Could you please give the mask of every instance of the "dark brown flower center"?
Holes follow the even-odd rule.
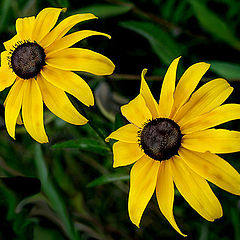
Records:
[[[145,125],[139,134],[140,145],[144,152],[150,157],[158,161],[170,159],[172,156],[176,155],[181,144],[182,135],[179,127],[173,120],[166,118],[157,118],[152,120],[145,124]]]
[[[29,79],[37,76],[37,75],[45,64],[45,60],[46,54],[45,56],[44,50],[40,45],[34,42],[25,42],[16,47],[11,56],[11,66],[16,75],[24,79]]]

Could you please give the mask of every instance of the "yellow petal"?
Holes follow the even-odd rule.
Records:
[[[49,32],[54,26],[56,23],[58,19],[59,15],[63,9],[59,8],[44,8],[37,16],[35,22],[34,28],[32,34],[32,39],[33,39],[39,43]]]
[[[173,95],[175,90],[175,86],[176,78],[177,68],[180,58],[181,57],[178,57],[172,62],[168,69],[163,81],[160,97],[159,104],[159,108],[160,116],[164,118],[168,118],[171,112],[174,101]]]
[[[240,132],[236,131],[231,131],[223,129],[207,129],[209,130],[205,130],[188,134],[183,136],[182,141],[182,146],[190,150],[201,152],[204,152],[209,151],[213,153],[227,153],[236,152],[240,151]]]
[[[88,120],[81,115],[75,108],[70,101],[64,91],[54,86],[46,81],[39,73],[37,80],[38,83],[40,87],[43,99],[44,102],[51,112],[52,112],[57,116],[67,122],[72,123],[70,124],[81,125],[86,124]]]
[[[35,17],[33,16],[34,17],[18,18],[16,22],[16,27],[17,33],[20,38],[22,41],[27,40],[33,40],[32,37],[33,28],[35,23]]]
[[[45,49],[45,52],[48,56],[53,53],[66,48],[70,47],[79,41],[80,41],[88,37],[93,36],[100,35],[108,37],[110,40],[111,36],[109,35],[104,33],[88,30],[82,30],[68,35],[64,37],[59,39]]]
[[[183,234],[176,224],[173,214],[174,193],[174,187],[173,183],[171,166],[169,161],[162,161],[159,169],[157,182],[156,189],[156,194],[159,207],[162,213],[177,232],[185,237],[188,235]]]
[[[1,91],[10,86],[13,84],[16,78],[16,76],[12,71],[10,68],[2,68],[1,66],[0,71],[0,91]]]
[[[212,191],[208,184],[206,180],[191,170],[184,162],[180,157],[174,156],[172,160],[168,160],[170,161],[173,173],[173,178],[177,188],[180,193],[194,210],[198,212],[201,216],[209,221],[213,221],[218,218],[222,217],[222,208],[220,203]]]
[[[158,108],[158,106],[155,99],[154,99],[150,90],[144,78],[147,71],[147,69],[145,69],[142,71],[141,78],[141,82],[140,93],[143,97],[147,106],[151,113],[153,117],[154,118],[155,118],[159,117]]]
[[[77,71],[81,71],[91,73],[97,75],[111,75],[115,67],[111,60],[104,56],[100,54],[93,51],[87,49],[73,48],[67,48],[54,53],[49,56],[46,57],[46,63],[53,67],[55,67],[64,70]]]
[[[179,148],[179,153],[182,158],[191,169],[199,175],[223,189],[233,194],[240,195],[240,175],[230,164],[220,157],[216,155],[209,152],[204,153],[200,153],[192,151],[183,148]]]
[[[23,123],[22,118],[20,112],[17,118],[17,121],[16,121],[18,125],[22,125]]]
[[[18,125],[22,125],[23,124],[21,116],[21,115],[20,111],[19,114],[17,118],[16,122]],[[8,94],[3,104],[6,109],[6,105],[9,97],[9,94]],[[15,131],[15,125],[14,127],[14,133]],[[21,82],[22,80],[23,79],[20,80]],[[19,77],[18,80],[19,81]]]
[[[12,87],[9,92],[7,98],[5,109],[5,118],[6,128],[10,136],[14,139],[15,139],[15,128],[17,119],[21,109],[23,96],[25,88],[25,81],[21,80],[18,79]]]
[[[154,192],[156,185],[159,167],[160,163],[159,161],[155,161],[145,156],[135,163],[131,170],[130,177],[130,187],[128,203],[128,209],[130,218],[133,223],[138,227],[143,213]]]
[[[42,39],[40,43],[42,47],[46,48],[47,47],[53,43],[55,41],[61,38],[75,25],[80,22],[88,20],[97,18],[97,17],[90,13],[85,13],[87,14],[77,14],[66,18],[62,21],[51,31]]]
[[[139,138],[138,137],[138,132],[139,128],[132,124],[128,124],[126,125],[121,127],[115,131],[110,134],[106,139],[105,139],[108,143],[110,139],[120,140],[121,141],[129,143],[137,143]]]
[[[138,143],[128,143],[119,141],[113,144],[113,154],[114,160],[113,165],[114,169],[116,167],[125,166],[133,163],[141,158],[144,154]]]
[[[185,123],[191,120],[195,117],[208,112],[221,105],[229,96],[233,90],[233,88],[228,84],[226,80],[222,79],[215,79],[205,84],[195,92],[187,103],[182,107],[179,110],[175,117],[173,118],[180,126]]]
[[[17,35],[16,34],[13,38],[3,43],[4,46],[7,51],[8,51],[14,48],[14,47],[17,43],[18,42],[21,40],[19,36]]]
[[[41,73],[46,80],[53,85],[69,93],[75,97],[87,106],[94,105],[94,98],[91,90],[87,83],[79,76],[78,75],[74,73],[69,71],[65,71],[48,66],[45,66],[41,72]]]
[[[30,79],[25,81],[26,83],[26,88],[23,96],[22,111],[23,122],[25,127],[28,132],[32,137],[33,138],[40,143],[45,143],[49,141],[45,132],[43,120],[43,104],[41,92],[36,80],[32,79]]]
[[[138,95],[138,96],[127,104],[121,107],[121,111],[122,113],[130,123],[134,124],[139,127],[143,127],[144,123],[145,123],[150,120],[152,120],[152,116],[149,110],[146,105],[144,100],[141,94]]]
[[[186,123],[181,126],[181,130],[182,134],[187,134],[198,131],[207,129],[232,120],[239,119],[240,119],[240,104],[226,104],[216,108],[210,112],[204,114],[196,117],[191,120],[186,122]]]
[[[199,82],[204,74],[209,68],[210,66],[211,65],[203,62],[199,62],[189,67],[184,73],[180,79],[177,85],[174,95],[174,102],[171,114],[171,118],[183,104],[187,101]]]
[[[1,68],[9,68],[8,62],[9,60],[8,61],[9,52],[8,51],[4,51],[2,52],[1,53]]]

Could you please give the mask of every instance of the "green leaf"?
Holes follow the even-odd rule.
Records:
[[[197,0],[188,0],[192,7],[201,26],[208,32],[215,37],[216,37],[227,43],[233,47],[239,50],[240,50],[240,42],[234,35],[231,31],[228,25],[223,21],[213,12],[206,7],[203,3]]]
[[[14,220],[12,224],[14,231],[18,236],[17,240],[18,239],[32,239],[33,231],[34,220],[30,218],[28,218],[28,213],[25,211],[22,212],[15,215]]]
[[[61,236],[61,234],[55,230],[54,229],[39,227],[41,226],[36,225],[34,228],[34,235],[33,239],[36,240],[56,240],[56,239],[60,240],[64,240],[63,236]]]
[[[239,227],[240,221],[239,207],[238,209],[235,205],[234,207],[231,207],[230,210],[231,217],[232,223],[232,225],[234,229],[235,240],[240,239],[240,231]]]
[[[3,0],[0,5],[1,9],[0,10],[0,33],[3,29],[6,21],[7,15],[9,12],[11,5],[11,1],[7,0]]]
[[[106,174],[108,175],[104,175],[94,180],[87,185],[87,187],[93,187],[109,183],[117,181],[122,181],[129,180],[129,175],[110,174]]]
[[[113,129],[114,131],[123,126],[125,122],[123,121],[125,120],[123,116],[119,113],[118,112],[115,116],[114,128]]]
[[[97,16],[101,18],[106,18],[118,16],[128,12],[133,7],[130,5],[119,5],[101,4],[95,4],[79,9],[73,12],[82,13],[88,13],[90,12]]]
[[[52,146],[52,148],[75,148],[99,154],[99,155],[103,155],[103,156],[109,153],[110,152],[109,147],[95,139],[84,138],[80,138],[80,139],[66,141],[61,143],[58,143]]]
[[[229,79],[239,79],[240,81],[240,65],[235,63],[224,62],[218,61],[211,61],[209,62],[211,65],[210,70],[222,77]]]
[[[14,193],[8,189],[5,185],[1,184],[0,185],[0,197],[1,195],[0,202],[0,208],[3,208],[3,205],[6,209],[6,212],[2,214],[6,214],[5,218],[8,220],[10,220],[14,219],[16,215],[15,210],[17,203],[17,199]],[[1,237],[1,233],[0,235]]]
[[[174,6],[176,6],[176,0],[170,0],[166,1],[165,5],[164,3],[161,9],[164,19],[168,20],[172,18],[170,17],[173,17],[172,13],[173,13]]]
[[[59,6],[67,8],[71,5],[70,4],[68,0],[58,0],[57,3],[58,1],[58,6]]]
[[[182,47],[177,43],[174,40],[168,33],[162,30],[162,29],[150,22],[125,21],[124,22],[120,22],[120,26],[132,30],[146,38],[148,40],[154,51],[163,62],[167,65],[169,65],[171,61],[180,55],[181,55],[181,51]]]
[[[80,238],[78,238],[75,230],[69,216],[67,212],[67,209],[64,203],[64,202],[58,193],[50,178],[49,177],[47,167],[44,160],[40,144],[36,144],[35,147],[35,163],[39,179],[40,179],[42,186],[42,190],[49,200],[51,204],[53,209],[56,211],[63,222],[70,239],[73,240],[77,240]]]

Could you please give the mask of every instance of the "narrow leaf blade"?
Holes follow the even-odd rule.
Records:
[[[79,139],[66,141],[61,143],[58,143],[52,146],[52,148],[78,148],[76,149],[87,151],[96,153],[101,155],[105,155],[109,153],[109,148],[104,144],[94,139],[85,138],[81,138]]]
[[[239,79],[240,81],[240,65],[235,63],[224,62],[220,61],[210,61],[211,66],[210,70],[222,77],[226,78],[227,79]]]
[[[124,14],[131,10],[132,6],[130,5],[119,5],[101,4],[93,4],[77,10],[73,12],[84,13],[88,13],[90,12],[97,16],[101,18],[108,18],[113,17]]]
[[[124,181],[129,180],[129,175],[110,174],[106,174],[108,175],[104,175],[94,180],[87,185],[88,188],[102,185],[113,182],[118,181]]]
[[[193,0],[188,0],[193,9],[200,24],[205,30],[215,37],[216,37],[227,43],[233,47],[239,50],[240,50],[240,41],[235,37],[233,33],[224,21],[223,21],[213,12],[206,7],[201,1]]]
[[[120,26],[131,30],[141,35],[148,40],[150,44],[154,51],[161,60],[167,65],[169,65],[171,61],[181,54],[181,52],[182,46],[176,42],[175,41],[169,34],[154,24],[150,22],[125,21],[124,22],[120,22]]]

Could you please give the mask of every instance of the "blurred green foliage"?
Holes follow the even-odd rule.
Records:
[[[2,104],[8,91],[1,92],[0,174],[4,179],[0,180],[0,239],[32,239],[37,240],[70,239],[74,240],[89,239],[118,240],[139,239],[181,239],[160,213],[154,196],[146,209],[139,230],[130,221],[127,211],[127,199],[130,167],[113,169],[111,144],[105,142],[104,138],[113,130],[124,124],[125,120],[119,113],[119,107],[137,95],[140,85],[140,74],[143,68],[150,69],[146,77],[155,96],[159,96],[161,81],[169,63],[176,57],[183,56],[178,71],[178,76],[191,64],[200,61],[211,62],[211,68],[202,81],[207,81],[215,77],[224,77],[230,81],[235,90],[229,101],[239,103],[240,59],[240,42],[239,38],[240,20],[239,16],[240,2],[236,0],[93,0],[86,1],[67,0],[0,0],[0,50],[3,51],[3,42],[11,38],[15,33],[15,20],[19,17],[35,15],[45,7],[68,7],[67,12],[62,14],[60,18],[77,13],[93,12],[100,19],[77,25],[74,29],[89,29],[105,32],[112,36],[111,41],[98,37],[89,38],[77,44],[77,46],[85,47],[104,54],[114,61],[117,71],[111,76],[103,78],[84,75],[95,94],[96,106],[87,109],[72,98],[74,105],[91,121],[85,126],[72,126],[55,117],[46,110],[45,115],[46,130],[50,139],[50,143],[41,146],[33,141],[21,126],[17,126],[17,141],[12,140],[6,132],[4,124],[4,111]],[[212,186],[223,206],[224,216],[213,223],[207,222],[194,212],[176,191],[174,213],[177,221],[183,232],[188,234],[190,239],[209,240],[240,240],[240,202],[239,198]],[[239,154],[223,156],[240,172]],[[239,120],[225,124],[228,129],[240,130]],[[41,181],[41,191],[37,182]]]

